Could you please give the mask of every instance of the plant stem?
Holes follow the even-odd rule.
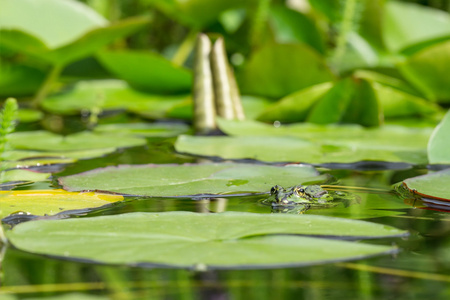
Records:
[[[45,80],[36,94],[32,102],[32,106],[36,108],[39,107],[42,101],[48,94],[50,92],[53,85],[55,83],[59,76],[63,68],[63,65],[57,64],[59,65],[54,65],[47,76]]]
[[[179,66],[182,66],[192,51],[194,47],[197,35],[198,35],[198,30],[196,29],[191,29],[179,47],[177,51],[174,55],[172,59],[173,63]]]

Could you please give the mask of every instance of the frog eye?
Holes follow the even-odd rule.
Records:
[[[300,187],[296,187],[294,191],[299,195],[303,195],[305,192],[306,191],[302,188]]]
[[[278,192],[279,188],[279,186],[277,185],[273,187],[272,187],[270,191],[271,195],[272,195]]]

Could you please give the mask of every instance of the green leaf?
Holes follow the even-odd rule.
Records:
[[[34,182],[47,180],[50,175],[50,173],[42,173],[26,170],[18,169],[14,169],[12,170],[2,171],[0,177],[1,181],[0,182],[2,183],[18,181],[32,181]],[[2,161],[2,166],[7,166],[7,163],[3,162]]]
[[[279,5],[277,6],[272,6],[270,10],[269,22],[274,32],[274,38],[277,43],[306,43],[312,47],[321,54],[325,54],[325,43],[322,35],[312,20],[298,11],[290,9],[284,6]]]
[[[14,29],[22,31],[36,37],[47,45],[48,48],[53,49],[69,44],[82,36],[92,29],[107,26],[108,21],[87,6],[77,1],[69,0],[23,0],[19,1],[15,0],[0,0],[1,7],[0,16],[0,29]]]
[[[356,125],[324,126],[309,124],[301,124],[283,125],[276,127],[266,124],[253,121],[228,121],[220,119],[218,123],[220,130],[234,137],[220,137],[180,136],[175,143],[175,147],[178,152],[209,156],[217,156],[227,159],[241,159],[248,158],[271,162],[291,162],[324,163],[334,162],[339,163],[347,163],[365,160],[386,161],[391,162],[426,163],[426,146],[431,132],[430,128],[418,129],[413,129],[397,126],[384,126],[379,128],[367,129]]]
[[[413,44],[424,41],[446,36],[450,36],[450,19],[449,14],[443,11],[427,7],[413,3],[409,3],[394,1],[388,1],[385,6],[385,10],[382,27],[383,26],[384,39],[387,47],[393,52],[397,52]]]
[[[146,123],[131,123],[129,124],[110,124],[100,125],[95,127],[94,132],[103,133],[121,134],[128,135],[132,135],[146,137],[172,137],[184,133],[189,130],[189,126],[184,124],[170,123],[156,123],[152,124]]]
[[[105,51],[98,54],[98,57],[103,65],[110,71],[120,78],[125,80],[135,87],[149,92],[160,93],[175,93],[190,92],[192,81],[192,73],[186,69],[175,65],[171,62],[158,54],[150,52],[128,51],[119,51],[111,52]]]
[[[115,195],[99,194],[94,192],[84,193],[67,192],[63,190],[32,190],[28,191],[0,191],[0,218],[3,218],[13,213],[20,211],[35,215],[53,215],[63,211],[99,207],[114,202],[123,200],[123,196]]]
[[[19,122],[27,123],[28,122],[34,122],[38,121],[42,119],[44,115],[41,111],[32,109],[22,108],[18,110],[18,116]]]
[[[439,124],[435,129],[432,134],[429,141],[428,146],[428,155],[429,163],[434,164],[450,164],[450,110],[449,110]]]
[[[446,169],[441,171],[428,174],[407,179],[403,181],[403,185],[407,187],[411,192],[418,194],[424,197],[438,198],[437,199],[450,201],[450,188],[448,184],[450,180],[450,169]]]
[[[409,58],[403,63],[399,65],[399,69],[404,76],[409,81],[429,99],[436,101],[450,103],[450,79],[448,75],[448,71],[450,68],[450,41],[446,41],[432,46],[418,52]]]
[[[207,268],[252,267],[265,267],[307,265],[339,260],[357,259],[364,256],[396,252],[394,247],[308,237],[295,236],[291,234],[301,234],[331,236],[370,237],[405,236],[405,232],[388,226],[360,221],[314,216],[274,215],[243,213],[201,214],[186,212],[168,212],[166,213],[133,213],[111,216],[21,223],[7,233],[8,240],[18,249],[29,252],[78,259],[86,259],[108,264],[160,264],[181,267]],[[283,255],[274,255],[279,249],[283,249]]]
[[[260,113],[257,119],[261,121],[297,122],[304,121],[314,104],[326,93],[331,89],[333,84],[330,82],[323,83],[306,88],[288,95],[284,97],[277,102],[267,107],[264,111]]]
[[[319,83],[331,81],[333,76],[320,55],[307,45],[299,44],[268,44],[254,52],[245,66],[236,74],[239,84],[242,93],[247,94],[265,96],[275,98],[280,98],[299,90]]]
[[[33,131],[31,132],[19,132],[11,134],[10,141],[12,147],[18,149],[38,150],[51,152],[54,151],[73,151],[88,150],[112,148],[129,147],[138,146],[146,144],[145,139],[114,134],[99,134],[87,132],[78,133],[66,136],[62,136],[45,131]]]
[[[67,0],[41,0],[37,6],[35,0],[14,1],[8,0],[2,0],[6,7],[0,14],[0,34],[2,38],[0,42],[11,49],[42,59],[54,65],[64,65],[89,55],[118,38],[128,35],[148,23],[148,18],[143,17],[124,20],[111,25],[101,16],[87,6],[77,1]]]
[[[9,64],[0,59],[0,97],[21,96],[29,95],[34,93],[42,83],[45,77],[45,73],[40,70],[26,66],[18,64]]]
[[[278,183],[293,185],[303,182],[322,182],[326,176],[320,176],[314,168],[309,166],[289,167],[281,167],[246,164],[187,164],[185,165],[145,165],[112,167],[100,169],[65,177],[59,178],[59,182],[68,190],[72,191],[93,190],[107,191],[124,194],[148,196],[181,196],[203,194],[226,194],[268,192],[272,186]]]
[[[245,0],[214,0],[216,1],[204,0],[145,0],[143,1],[153,5],[162,11],[170,17],[185,25],[200,28],[216,21],[219,15],[223,12],[230,9],[241,7],[245,4],[251,1]]]

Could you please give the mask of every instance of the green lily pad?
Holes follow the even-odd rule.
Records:
[[[202,214],[186,212],[168,212],[164,213],[135,213],[78,219],[54,220],[22,223],[7,232],[7,238],[18,249],[29,252],[113,264],[152,264],[200,268],[266,267],[307,265],[352,259],[395,252],[395,248],[388,246],[374,245],[319,238],[295,236],[291,234],[349,237],[388,237],[405,235],[406,232],[388,226],[361,221],[314,216],[276,215],[241,213]],[[283,255],[274,255],[279,249],[283,249]]]
[[[56,151],[74,151],[89,150],[140,146],[146,144],[146,140],[142,138],[113,134],[103,134],[84,132],[74,134],[66,136],[62,136],[45,131],[33,131],[31,132],[21,132],[13,133],[10,137],[10,143],[13,148],[18,149],[37,150],[53,152]]]
[[[47,215],[53,215],[68,210],[91,208],[97,207],[111,203],[111,202],[122,201],[124,197],[117,195],[112,195],[93,193],[83,193],[67,192],[63,190],[31,190],[27,191],[0,191],[0,219],[18,211],[40,216]]]
[[[236,75],[242,93],[252,95],[256,95],[276,98],[280,98],[306,87],[325,82],[331,81],[333,76],[322,57],[315,50],[304,44],[269,44],[259,49],[252,55],[247,63]]]
[[[129,124],[110,124],[100,125],[95,127],[94,132],[103,133],[110,133],[132,135],[146,137],[172,137],[184,133],[189,130],[190,127],[184,124],[174,123],[131,123]]]
[[[390,50],[395,52],[417,43],[450,35],[450,18],[448,13],[435,9],[423,6],[418,4],[395,1],[390,1],[386,3],[383,21],[383,28],[384,40],[387,46]]]
[[[399,65],[399,69],[405,78],[409,81],[429,99],[436,101],[450,103],[450,80],[447,72],[450,67],[450,41],[446,41],[426,48],[416,53],[403,63]]]
[[[177,93],[190,92],[192,81],[192,75],[190,71],[184,68],[175,65],[165,58],[156,53],[149,52],[127,51],[122,51],[110,52],[105,51],[98,54],[99,60],[107,69],[120,78],[125,80],[134,87],[148,92],[173,94]]]
[[[22,96],[26,96],[34,93],[43,82],[45,78],[45,73],[41,70],[18,64],[14,64],[8,63],[0,58],[1,67],[0,70],[0,97]]]
[[[73,162],[79,159],[86,159],[95,157],[99,157],[113,152],[117,149],[115,148],[102,148],[98,149],[93,149],[74,151],[42,151],[20,150],[16,150],[6,151],[3,158],[7,161],[2,162],[12,167],[28,167],[38,165],[42,165],[62,163],[68,163]],[[16,166],[12,165],[16,164]]]
[[[428,174],[407,179],[403,181],[403,185],[407,188],[412,192],[425,197],[437,198],[435,199],[450,201],[450,188],[448,184],[450,181],[450,169],[446,169],[441,171]]]
[[[409,128],[397,126],[385,126],[378,128],[367,129],[356,125],[330,125],[326,126],[304,123],[284,125],[277,127],[254,121],[231,121],[220,119],[218,123],[220,129],[232,137],[216,137],[180,136],[175,143],[175,147],[178,152],[207,156],[217,156],[228,159],[239,159],[248,158],[271,162],[291,162],[326,163],[332,162],[341,163],[347,163],[368,160],[422,164],[427,162],[426,155],[426,147],[432,128]]]
[[[123,194],[149,196],[182,196],[204,194],[215,195],[268,192],[273,185],[282,183],[288,185],[294,185],[303,182],[324,182],[327,176],[321,175],[311,166],[292,166],[282,167],[246,164],[228,164],[196,164],[174,165],[141,165],[110,167],[59,178],[59,183],[68,191],[99,190]]]
[[[44,114],[40,111],[32,109],[28,109],[21,108],[18,112],[18,116],[19,122],[35,122],[40,120],[43,118]]]
[[[431,164],[450,164],[450,155],[449,151],[450,147],[450,109],[435,129],[433,133],[430,138],[428,145],[428,159]]]
[[[29,181],[34,182],[39,181],[43,181],[49,178],[50,174],[51,173],[41,173],[27,170],[19,169],[12,169],[14,170],[9,170],[1,172],[0,181],[0,183],[2,183],[20,181]],[[3,162],[2,163],[3,166],[9,166]]]

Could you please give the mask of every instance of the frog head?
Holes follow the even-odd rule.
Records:
[[[318,185],[312,185],[308,186],[304,185],[299,185],[286,189],[277,185],[271,188],[272,205],[290,205],[301,204],[320,203],[324,203],[328,201],[332,200],[332,198],[327,191],[323,189]]]

